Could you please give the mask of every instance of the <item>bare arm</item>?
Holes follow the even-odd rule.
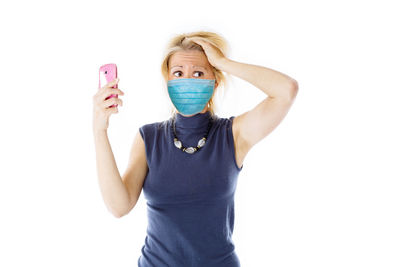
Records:
[[[265,93],[267,97],[252,109],[238,116],[233,120],[232,129],[234,139],[235,151],[235,155],[238,166],[242,166],[244,157],[252,146],[268,135],[284,118],[293,103],[298,91],[298,84],[296,80],[281,72],[266,67],[238,62],[228,58],[216,47],[201,37],[190,37],[191,41],[201,45],[211,65],[216,68],[222,71],[236,76],[250,83]]]
[[[250,110],[239,115],[235,119],[232,127],[234,138],[235,136],[239,156],[238,165],[242,162],[244,157],[250,149],[254,145],[264,138],[279,125],[288,112],[296,97],[298,90],[298,85],[297,81],[287,75],[275,70],[266,67],[238,62],[228,59],[218,60],[218,68],[226,72],[234,75],[254,85],[267,95],[260,103]]]
[[[128,191],[130,198],[130,202],[126,211],[125,210],[125,214],[129,213],[135,206],[138,200],[141,193],[145,178],[147,174],[149,169],[147,164],[145,146],[144,141],[138,130],[137,130],[131,149],[130,156],[127,168],[123,175],[122,180],[126,187]]]
[[[128,191],[121,179],[109,141],[106,129],[105,130],[94,132],[96,155],[96,159],[98,179],[103,199],[109,211],[116,217],[120,217],[124,215],[130,204],[130,200]]]

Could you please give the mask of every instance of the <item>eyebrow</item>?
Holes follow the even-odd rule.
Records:
[[[176,66],[172,66],[171,69],[177,67],[184,67],[180,65],[174,65]],[[192,67],[197,67],[202,68],[206,70],[206,68],[202,66],[194,66]]]

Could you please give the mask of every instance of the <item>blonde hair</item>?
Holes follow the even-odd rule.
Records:
[[[189,51],[196,50],[205,53],[202,46],[192,41],[185,39],[191,37],[197,37],[209,42],[210,43],[220,50],[222,54],[226,57],[229,49],[227,41],[219,34],[213,32],[203,31],[198,31],[194,32],[180,34],[173,36],[167,44],[163,57],[161,68],[161,72],[165,82],[165,87],[167,92],[167,87],[169,67],[169,60],[171,56],[175,53],[179,51]],[[208,108],[212,115],[215,115],[215,109],[217,109],[215,102],[216,98],[216,94],[217,88],[223,87],[226,88],[227,80],[227,76],[220,70],[211,65],[218,86],[215,88],[212,96],[207,104]],[[171,116],[176,112],[176,108],[172,105],[171,110]],[[220,91],[221,89],[217,90]]]

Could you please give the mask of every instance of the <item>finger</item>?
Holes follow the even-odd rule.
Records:
[[[94,103],[99,104],[100,104],[104,101],[112,97],[116,97],[111,95],[116,95],[118,96],[120,93],[119,89],[111,89],[109,90],[105,89],[105,90],[98,93],[93,96],[93,99]],[[122,94],[120,95],[124,95],[124,94],[121,90]]]
[[[198,37],[190,37],[186,39],[193,41],[194,42],[195,42],[203,44],[206,42],[204,40]]]
[[[111,108],[107,108],[106,111],[107,115],[111,115],[113,113],[118,113],[118,107],[109,107]]]
[[[107,95],[112,94],[124,95],[124,93],[121,89],[117,88],[107,88],[105,91],[105,92]]]
[[[208,43],[205,41],[198,39],[191,39],[189,40],[201,46],[203,49],[204,50],[208,49]]]
[[[110,105],[118,105],[123,106],[123,101],[121,99],[117,98],[112,98],[113,101],[114,100],[113,102],[112,100]],[[111,100],[111,97],[110,99],[109,99],[106,101]]]
[[[102,91],[99,97],[101,102],[102,101],[104,100],[108,97],[113,94],[120,95],[124,95],[124,91],[123,93],[120,89],[116,88],[105,88],[103,92]]]
[[[199,42],[199,39],[195,37],[189,37],[185,39],[188,41],[189,41],[197,43]]]
[[[103,90],[107,88],[110,88],[117,84],[119,82],[119,78],[117,78],[112,81],[108,83],[102,87]]]
[[[108,99],[102,102],[104,103],[102,104],[104,108],[107,108],[111,106],[111,105],[115,105],[119,104],[119,105],[123,106],[122,100],[114,97]]]

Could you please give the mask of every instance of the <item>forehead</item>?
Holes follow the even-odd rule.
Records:
[[[206,68],[209,64],[206,56],[203,52],[194,50],[190,51],[179,51],[175,53],[170,57],[169,61],[169,65],[172,69],[175,65],[183,65],[181,66],[188,65],[197,65],[202,66]]]

